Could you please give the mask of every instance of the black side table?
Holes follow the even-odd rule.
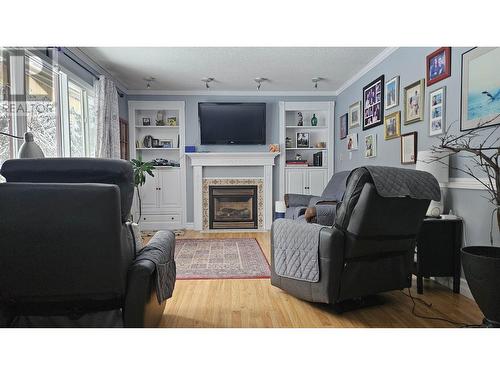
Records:
[[[423,277],[453,277],[453,293],[460,293],[461,256],[463,223],[461,218],[451,219],[442,219],[426,218],[423,222],[417,240],[416,258],[413,271],[417,278],[417,293],[423,294]]]

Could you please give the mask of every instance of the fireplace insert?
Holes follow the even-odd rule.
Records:
[[[257,204],[257,186],[253,185],[247,186],[209,186],[209,229],[258,229]]]

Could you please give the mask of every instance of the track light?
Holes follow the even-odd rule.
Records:
[[[260,90],[262,83],[262,82],[267,81],[269,80],[266,78],[265,78],[258,77],[253,80],[257,83],[257,90]]]
[[[323,80],[323,78],[319,77],[315,77],[311,79],[313,80],[312,81],[314,85],[314,88],[317,89],[318,87],[318,82]]]
[[[215,79],[211,77],[204,77],[206,78],[202,78],[201,81],[205,82],[205,85],[208,90],[210,87],[209,83],[214,81]]]
[[[156,81],[154,77],[147,77],[143,79],[148,83],[146,85],[147,89],[150,89],[152,85],[152,82]]]

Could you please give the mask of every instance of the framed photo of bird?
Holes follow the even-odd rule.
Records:
[[[496,47],[481,47],[474,48],[462,54],[461,111],[461,116],[460,127],[461,131],[468,131],[475,128],[500,125],[500,48]]]

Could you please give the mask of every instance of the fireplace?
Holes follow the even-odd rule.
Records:
[[[227,186],[209,186],[209,229],[258,229],[257,193],[258,189],[257,185],[250,185],[240,186],[231,185]]]

